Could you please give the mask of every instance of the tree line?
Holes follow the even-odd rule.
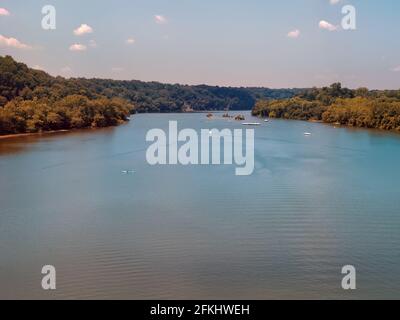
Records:
[[[0,108],[0,134],[31,133],[56,130],[114,126],[127,121],[130,113],[131,107],[127,102],[118,98],[109,99],[103,98],[88,99],[87,97],[80,95],[70,95],[56,101],[52,101],[46,98],[29,100],[22,100],[16,99],[9,102],[2,108]]]
[[[264,117],[314,121],[321,121],[333,124],[366,128],[374,128],[388,130],[395,130],[400,131],[400,90],[369,90],[365,88],[361,88],[354,90],[343,88],[340,83],[335,83],[329,87],[308,89],[289,99],[275,100],[277,99],[267,100],[263,99],[258,101],[252,111],[253,115]]]
[[[240,88],[200,85],[194,86],[174,84],[164,84],[156,82],[128,81],[121,81],[106,79],[95,79],[54,77],[43,71],[28,68],[25,64],[16,62],[11,56],[0,57],[0,134],[62,129],[115,125],[127,119],[129,113],[142,112],[174,112],[220,110],[251,110],[258,99],[279,99],[292,97],[300,91],[296,89]]]

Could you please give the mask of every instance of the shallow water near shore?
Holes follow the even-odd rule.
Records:
[[[114,128],[58,133],[40,136],[28,136],[0,140],[0,298],[115,299],[309,299],[400,298],[400,169],[400,135],[386,132],[340,128],[322,124],[296,121],[272,120],[255,128],[255,170],[251,176],[235,177],[235,166],[149,166],[146,161],[146,133],[153,128],[168,129],[168,120],[177,120],[179,129],[244,129],[241,123],[218,116],[213,120],[207,120],[205,113],[188,114],[136,114],[130,123]],[[50,264],[57,269],[57,291],[46,292],[41,289],[41,267]],[[344,291],[341,287],[343,265],[354,265],[357,270],[357,291]],[[246,113],[246,122],[262,122]]]

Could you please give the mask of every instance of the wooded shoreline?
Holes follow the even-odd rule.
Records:
[[[36,133],[89,128],[99,128],[116,126],[128,121],[131,114],[142,113],[229,112],[252,109],[252,114],[256,116],[310,121],[337,124],[344,126],[400,131],[400,90],[370,90],[363,88],[353,90],[342,87],[339,82],[323,88],[299,89],[240,88],[225,87],[172,85],[153,82],[104,80],[100,79],[67,79],[60,77],[53,77],[42,71],[32,69],[8,56],[0,57],[0,138]]]
[[[370,91],[365,88],[353,90],[342,88],[340,82],[320,89],[315,88],[307,90],[303,93],[289,99],[273,100],[259,100],[252,112],[253,116],[276,118],[299,120],[316,121],[324,123],[345,126],[372,129],[377,129],[400,132],[400,90],[382,91]]]

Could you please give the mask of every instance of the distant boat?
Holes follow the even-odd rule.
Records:
[[[311,136],[312,134],[308,132],[305,132],[304,135],[307,136]]]
[[[256,123],[242,123],[242,125],[251,126],[258,126],[262,124],[258,123],[254,122]]]
[[[265,119],[264,122],[269,122],[269,120],[267,119]]]
[[[132,174],[136,172],[133,170],[124,170],[120,172],[123,174]]]

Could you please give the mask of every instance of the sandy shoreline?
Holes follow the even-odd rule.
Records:
[[[45,131],[42,132],[30,133],[10,134],[6,135],[0,135],[0,140],[14,138],[30,136],[35,136],[51,134],[57,133],[68,132],[72,130],[68,130],[66,129],[64,130]]]

